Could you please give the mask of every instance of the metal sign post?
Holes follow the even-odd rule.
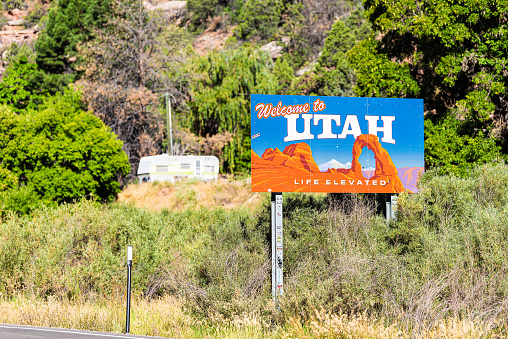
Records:
[[[132,246],[128,246],[127,249],[127,297],[126,318],[126,331],[125,333],[129,334],[130,332],[130,315],[131,293],[131,281],[132,259]]]
[[[282,206],[283,202],[282,193],[271,193],[271,240],[272,260],[272,294],[275,304],[277,304],[278,298],[283,295],[283,233],[282,224],[283,226]]]
[[[389,194],[387,195],[386,208],[386,219],[388,223],[391,219],[396,220],[397,202],[398,195],[394,194]]]

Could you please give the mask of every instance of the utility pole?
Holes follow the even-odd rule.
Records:
[[[168,142],[168,146],[170,150],[170,152],[168,149],[168,155],[171,151],[171,156],[175,155],[174,154],[173,152],[172,139],[172,130],[171,111],[171,106],[170,102],[169,93],[165,93],[166,98],[167,112],[167,135],[169,139]]]

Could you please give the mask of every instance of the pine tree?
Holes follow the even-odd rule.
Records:
[[[79,43],[90,41],[94,30],[98,28],[103,28],[107,23],[110,16],[114,14],[114,0],[59,0],[56,6],[52,7],[48,15],[47,24],[45,29],[40,36],[36,44],[37,58],[37,63],[40,69],[48,73],[59,74],[73,70],[72,63],[73,57],[77,57],[77,47]]]

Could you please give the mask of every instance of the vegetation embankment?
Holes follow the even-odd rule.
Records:
[[[133,315],[133,333],[155,334],[173,337],[277,337],[320,338],[348,336],[359,337],[453,337],[504,336],[508,292],[506,274],[508,268],[506,223],[508,219],[508,169],[502,164],[474,168],[465,178],[442,176],[431,170],[421,179],[420,194],[404,194],[400,197],[398,219],[387,227],[385,219],[377,213],[373,196],[286,194],[284,203],[285,219],[285,294],[278,311],[271,301],[269,245],[269,205],[267,195],[256,210],[212,208],[154,212],[124,204],[103,205],[90,201],[36,209],[28,216],[9,215],[0,227],[0,291],[2,295],[2,307],[11,309],[2,321],[88,328],[89,319],[96,319],[94,329],[121,331],[125,293],[125,254],[127,245],[133,245],[135,254],[133,282],[138,310]],[[76,319],[60,311],[60,307],[81,308]],[[35,317],[33,310],[35,304],[47,313],[41,318]],[[175,311],[165,321],[161,315],[168,306]],[[152,312],[150,325],[142,325],[148,312]]]

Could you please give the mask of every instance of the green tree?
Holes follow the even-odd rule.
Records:
[[[110,17],[114,16],[115,0],[59,0],[56,4],[52,6],[49,12],[46,25],[36,43],[37,59],[37,63],[40,69],[48,73],[57,74],[61,74],[69,71],[73,69],[72,62],[77,56],[77,47],[79,43],[83,43],[91,40],[94,29],[105,27]]]
[[[191,99],[189,103],[190,111],[188,122],[193,132],[201,136],[213,135],[226,131],[232,133],[235,138],[226,146],[223,156],[223,165],[222,170],[226,172],[240,172],[248,170],[250,165],[250,93],[276,94],[278,87],[278,82],[272,72],[273,63],[266,54],[250,48],[243,47],[236,50],[229,50],[221,52],[212,52],[207,56],[198,58],[190,63],[189,73],[197,75],[190,85]]]
[[[210,19],[216,15],[218,11],[220,0],[188,0],[186,6],[191,15],[190,14],[191,29],[196,30],[204,24],[209,19]]]
[[[357,42],[356,32],[343,21],[337,20],[332,26],[332,28],[327,38],[316,68],[317,77],[316,82],[316,94],[330,96],[352,96],[352,90],[355,80],[353,69],[349,65],[347,61],[346,54]]]
[[[126,154],[121,150],[122,144],[104,123],[90,113],[82,110],[82,101],[79,93],[69,90],[64,94],[47,98],[38,110],[29,110],[26,114],[17,115],[4,105],[0,110],[0,166],[16,176],[19,185],[28,187],[43,200],[58,202],[71,202],[90,194],[95,195],[104,200],[109,201],[119,192],[119,178],[128,173],[130,168]]]
[[[34,73],[37,68],[37,64],[28,62],[27,57],[23,57],[18,61],[20,62],[10,63],[5,75],[0,83],[0,102],[6,104],[13,106],[16,110],[22,110],[28,107],[32,101],[31,100],[31,94],[28,88],[29,84],[29,76]]]
[[[362,19],[359,11],[354,11],[346,21],[338,20],[333,24],[329,32],[317,64],[312,73],[300,79],[294,83],[290,92],[297,94],[302,94],[300,93],[330,96],[353,96],[353,89],[356,79],[353,69],[349,64],[347,58],[346,53],[370,32],[370,25]]]
[[[420,87],[416,79],[412,76],[410,65],[406,62],[394,62],[386,54],[378,52],[377,49],[380,43],[376,40],[371,38],[362,42],[353,49],[349,54],[349,64],[354,65],[355,73],[357,77],[355,92],[356,96],[373,97],[418,97],[420,91]]]
[[[319,64],[323,67],[335,67],[337,63],[344,60],[346,52],[350,50],[356,43],[356,38],[353,31],[347,26],[345,22],[341,20],[337,20],[333,25],[325,41],[325,45],[319,58]]]
[[[35,54],[29,46],[25,45],[19,47],[14,43],[9,50],[9,64],[0,83],[0,103],[8,105],[12,107],[18,112],[22,112],[29,107],[32,108],[41,103],[44,95],[49,94],[46,86],[41,86],[36,78],[39,70],[35,61]]]
[[[58,74],[47,74],[39,68],[35,61],[36,55],[32,47],[25,45],[19,46],[13,43],[8,50],[8,58],[9,64],[0,83],[0,103],[10,105],[17,113],[22,113],[28,108],[33,108],[42,103],[44,97],[48,95],[53,95],[59,92],[64,92],[71,78],[69,74],[60,75]]]
[[[5,105],[0,105],[0,150],[5,148],[9,142],[13,139],[13,132],[16,125],[17,120],[17,116],[11,112],[11,108]],[[17,177],[12,171],[7,168],[0,158],[0,193],[5,190],[12,189],[17,183]]]
[[[294,70],[289,64],[285,58],[277,58],[275,62],[274,69],[273,73],[279,83],[279,89],[278,94],[286,94],[294,78]]]
[[[275,35],[278,27],[282,24],[281,15],[284,9],[283,1],[279,0],[250,0],[243,5],[238,16],[238,25],[234,33],[241,39],[245,40],[254,37],[263,39],[267,39]]]

